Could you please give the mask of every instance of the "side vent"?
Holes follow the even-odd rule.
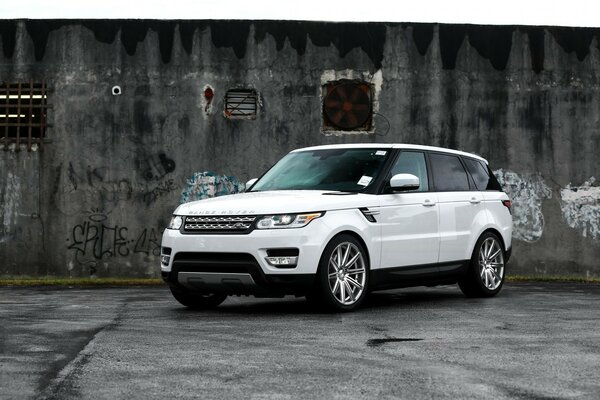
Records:
[[[363,215],[369,222],[373,223],[377,222],[376,218],[375,217],[377,214],[378,216],[380,212],[375,210],[369,210],[368,208],[364,207],[360,208],[359,209]]]

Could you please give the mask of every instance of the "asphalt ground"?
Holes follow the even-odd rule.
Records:
[[[488,398],[499,399],[600,398],[600,284],[508,283],[499,296],[491,299],[466,299],[456,287],[416,288],[373,293],[366,305],[353,313],[329,314],[313,309],[301,298],[288,297],[281,299],[230,298],[214,311],[190,311],[174,301],[166,287],[103,288],[0,288],[0,399],[43,398],[71,399],[76,398],[203,398],[285,399],[386,398],[426,399],[433,398]]]

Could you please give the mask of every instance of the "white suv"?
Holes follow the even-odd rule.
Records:
[[[466,296],[493,296],[500,291],[504,281],[506,263],[510,255],[512,226],[511,203],[483,158],[469,153],[435,147],[401,144],[349,144],[312,147],[291,151],[260,178],[248,182],[246,192],[182,204],[176,210],[162,238],[161,271],[175,298],[183,305],[194,308],[216,307],[229,295],[252,295],[264,297],[280,297],[287,294],[303,296],[333,310],[351,310],[360,305],[369,291],[411,286],[458,283]]]

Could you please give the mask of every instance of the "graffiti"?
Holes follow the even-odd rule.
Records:
[[[158,185],[153,189],[143,194],[143,199],[145,204],[149,205],[155,202],[160,198],[168,194],[177,189],[173,179],[170,179],[164,182],[163,182]]]
[[[84,172],[78,173],[70,161],[68,166],[62,170],[62,164],[59,168],[58,178],[54,190],[54,197],[55,203],[61,212],[67,215],[72,215],[80,213],[85,207],[94,204],[117,203],[121,201],[127,201],[132,199],[134,190],[134,185],[127,179],[109,179],[109,170],[105,167],[93,167],[88,165]]]
[[[70,236],[67,240],[67,250],[72,251],[76,262],[89,268],[92,275],[97,271],[97,261],[115,257],[126,257],[138,253],[155,256],[160,256],[160,244],[158,230],[153,228],[146,228],[137,233],[132,233],[129,227],[108,223],[109,215],[96,209],[92,209],[85,220],[72,228]]]
[[[217,175],[212,172],[207,171],[195,173],[190,179],[187,180],[187,187],[181,192],[180,203],[184,203],[197,200],[241,192],[245,189],[245,185],[234,177],[233,176]]]
[[[176,166],[175,161],[167,157],[165,153],[161,153],[148,157],[138,162],[139,169],[141,170],[141,174],[144,179],[148,181],[155,180],[159,180],[169,173],[174,171]]]
[[[137,237],[133,251],[135,253],[144,253],[147,255],[160,256],[160,244],[158,236],[156,230],[153,228],[149,230],[145,228]]]
[[[104,223],[108,217],[106,214],[97,213],[93,213],[88,216],[88,220],[76,225],[72,228],[71,237],[68,241],[70,242],[68,249],[75,251],[76,257],[81,256],[90,256],[96,259],[106,258],[116,256],[125,256],[129,255],[129,251],[127,238],[128,228],[116,225],[110,226]]]
[[[561,199],[561,209],[565,222],[572,228],[576,229],[581,233],[583,237],[591,237],[595,239],[600,238],[600,187],[593,176],[587,181],[580,186],[574,186],[568,185],[560,191]]]
[[[548,199],[552,197],[552,192],[539,174],[518,174],[514,172],[498,169],[494,173],[504,190],[512,200],[513,220],[513,238],[528,242],[533,242],[541,238],[544,227],[544,218],[541,207],[543,199]]]

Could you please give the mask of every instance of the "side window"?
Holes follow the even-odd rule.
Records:
[[[482,191],[486,190],[488,186],[490,179],[487,169],[484,169],[480,163],[476,160],[471,159],[467,158],[463,158],[468,171],[471,175],[475,183],[477,190]]]
[[[494,174],[490,168],[487,164],[481,161],[480,160],[480,165],[487,171],[489,178],[488,185],[487,183],[486,190],[502,191],[503,190],[500,184],[496,178]]]
[[[430,159],[434,182],[437,191],[470,191],[469,182],[467,174],[459,158],[459,157],[453,155],[439,154],[434,153],[430,155]]]
[[[420,182],[420,188],[414,191],[428,191],[429,189],[427,171],[424,153],[420,152],[404,151],[401,153],[392,169],[390,177],[397,174],[404,173],[412,174],[418,177]]]
[[[466,166],[474,181],[478,191],[493,190],[500,190],[500,187],[495,178],[490,172],[489,169],[485,163],[481,161],[467,158],[462,158]]]

